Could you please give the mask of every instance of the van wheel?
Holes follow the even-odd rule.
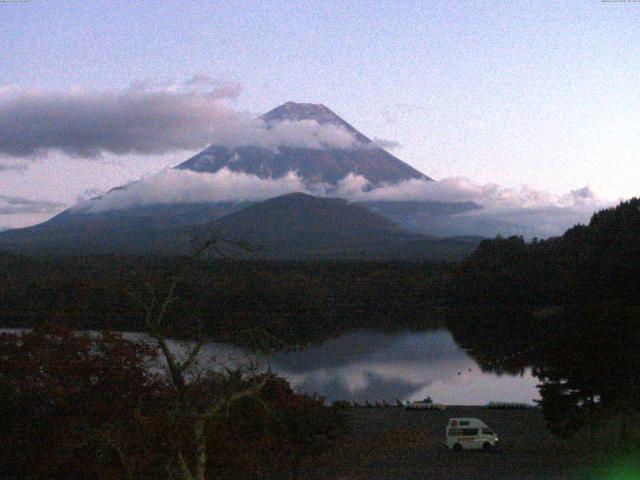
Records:
[[[489,442],[485,442],[482,447],[482,450],[485,451],[490,451],[492,447],[490,443]]]
[[[453,446],[453,451],[454,451],[458,452],[462,450],[462,447],[460,443],[455,443]]]

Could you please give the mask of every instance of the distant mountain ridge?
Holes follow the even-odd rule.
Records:
[[[436,239],[405,230],[390,220],[360,205],[351,203],[339,198],[321,198],[302,193],[293,193],[274,198],[252,205],[196,228],[200,236],[247,242],[253,247],[259,249],[257,256],[271,258],[369,258],[392,259],[412,258],[433,259],[458,259],[471,252],[479,244],[479,239]]]
[[[247,203],[222,203],[218,204],[189,204],[145,206],[95,213],[80,212],[69,209],[41,224],[25,228],[15,229],[0,233],[0,251],[4,250],[24,253],[71,254],[106,254],[186,253],[188,247],[189,229],[242,208]]]
[[[240,229],[242,233],[264,230],[263,234],[276,234],[278,228],[314,231],[328,228],[338,230],[359,230],[400,231],[401,229],[397,224],[363,207],[338,198],[321,198],[299,192],[279,196],[253,205],[223,217],[212,224]]]
[[[357,204],[350,203],[343,199],[315,197],[302,193],[294,193],[251,204],[188,205],[140,207],[126,211],[104,212],[100,214],[62,214],[48,222],[31,228],[8,231],[0,235],[0,251],[5,250],[24,253],[73,254],[185,254],[212,238],[228,241],[239,241],[250,246],[250,252],[228,251],[248,258],[301,259],[456,260],[468,255],[479,243],[479,238],[434,238],[405,230],[394,222]]]
[[[267,255],[294,250],[299,253],[308,254],[314,249],[326,252],[363,246],[363,241],[369,243],[372,238],[384,239],[407,233],[394,223],[362,207],[337,198],[321,198],[301,193],[292,193],[270,199],[244,208],[198,228],[204,235],[212,235],[219,238],[244,241],[264,249]]]

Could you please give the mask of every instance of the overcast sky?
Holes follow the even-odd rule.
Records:
[[[0,226],[22,226],[42,220],[82,197],[179,163],[206,144],[210,135],[231,135],[209,129],[211,119],[230,118],[242,123],[287,101],[323,103],[368,136],[400,143],[393,153],[434,179],[463,176],[479,183],[498,183],[505,188],[527,187],[560,195],[591,184],[617,198],[640,194],[640,2],[567,1],[428,1],[229,1],[33,1],[0,3]],[[154,117],[136,137],[128,126]],[[331,141],[349,141],[336,137],[340,132],[324,132]],[[68,143],[69,131],[83,133]],[[47,120],[64,118],[52,127]],[[192,124],[189,131],[174,126]]]

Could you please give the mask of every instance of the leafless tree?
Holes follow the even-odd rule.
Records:
[[[203,480],[208,477],[206,472],[208,459],[206,428],[210,421],[225,414],[233,403],[245,398],[257,395],[267,382],[270,375],[260,372],[255,363],[241,369],[214,369],[210,363],[201,363],[202,347],[213,339],[204,334],[200,323],[195,334],[187,343],[185,349],[180,356],[170,347],[169,338],[174,321],[170,320],[169,311],[178,299],[176,288],[190,270],[194,261],[210,249],[216,254],[220,253],[219,240],[209,240],[194,252],[187,263],[172,280],[165,294],[160,297],[152,285],[147,284],[147,295],[145,299],[133,295],[144,310],[144,329],[156,344],[160,351],[168,373],[168,382],[173,392],[174,401],[169,410],[169,423],[172,427],[169,441],[175,454],[169,469],[170,477],[185,480]],[[248,245],[232,242],[231,246],[248,251]]]

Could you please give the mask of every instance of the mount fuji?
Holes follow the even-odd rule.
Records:
[[[295,253],[276,248],[266,224],[252,225],[250,219],[259,220],[261,210],[261,199],[230,198],[223,201],[197,200],[132,204],[116,208],[93,208],[134,191],[142,184],[142,180],[114,189],[81,205],[75,206],[36,226],[0,233],[0,250],[33,253],[91,254],[96,253],[138,254],[149,253],[186,253],[193,233],[202,234],[204,228],[227,233],[235,231],[241,232],[259,244],[261,231],[279,253],[278,257],[305,257],[303,238],[314,237],[314,252],[321,252],[325,257],[341,256],[343,251],[358,252],[362,258],[375,249],[377,257],[434,257],[429,251],[431,239],[417,228],[416,218],[437,223],[437,218],[478,208],[474,203],[379,201],[359,204],[337,203],[326,194],[311,201],[305,196],[290,196],[276,204],[283,208],[275,210],[267,197],[264,209],[281,245],[286,245],[289,237],[297,239]],[[318,137],[319,147],[278,145],[276,149],[250,145],[236,146],[212,145],[174,168],[172,172],[187,172],[191,175],[231,172],[266,181],[283,178],[293,172],[307,191],[318,186],[331,189],[350,176],[364,179],[370,189],[415,179],[429,182],[433,180],[380,147],[324,105],[288,102],[257,118],[267,131],[285,128],[291,137],[304,127],[324,128],[349,140],[348,146],[323,144],[323,136]],[[463,240],[454,240],[456,255],[468,252],[477,244],[477,239]],[[342,212],[339,232],[327,212],[338,206]],[[282,227],[291,215],[296,217],[295,231]],[[226,217],[236,228],[240,218],[244,221],[241,229],[225,226]],[[350,225],[358,225],[357,235],[349,235]],[[230,215],[250,207],[250,214]],[[373,248],[371,237],[384,248]],[[318,239],[326,239],[326,245],[318,244]]]

